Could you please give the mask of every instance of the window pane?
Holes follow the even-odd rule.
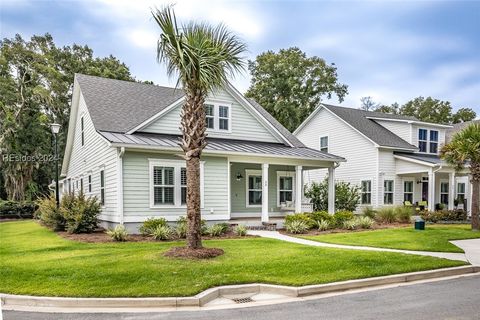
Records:
[[[371,190],[371,181],[363,181],[361,182],[362,188],[362,192],[370,192]]]
[[[465,183],[458,183],[457,192],[460,193],[465,193]]]
[[[100,183],[101,187],[104,187],[104,171],[102,171],[104,170],[100,171]]]
[[[261,183],[262,177],[260,176],[249,176],[249,189],[255,189],[259,190],[262,189],[262,181]]]
[[[430,133],[430,141],[438,141],[438,131],[434,130],[431,130]]]
[[[206,120],[206,127],[210,129],[214,129],[214,118],[210,117],[207,117]]]
[[[328,136],[324,136],[326,137],[321,137],[320,142],[320,146],[321,148],[329,146],[328,145]]]
[[[404,192],[413,192],[413,181],[407,181],[405,182],[404,183]]]
[[[419,141],[419,151],[422,152],[427,152],[427,142],[423,141]]]
[[[227,119],[219,119],[219,128],[222,130],[229,130],[229,120]]]
[[[363,193],[362,196],[362,204],[370,204],[371,202],[371,194],[369,193]]]
[[[404,196],[404,201],[408,201],[412,203],[413,203],[413,194],[411,193],[405,193]]]
[[[280,177],[280,190],[293,190],[293,178],[291,177]]]
[[[154,187],[154,204],[162,204],[163,202],[163,187]]]
[[[419,129],[419,140],[427,140],[427,130],[425,129]]]
[[[249,191],[249,204],[252,205],[257,205],[262,203],[262,192],[260,191]]]
[[[393,204],[393,193],[385,193],[384,196],[384,204]]]
[[[430,153],[437,153],[438,145],[439,144],[435,142],[431,142],[430,145]]]
[[[174,185],[174,168],[172,167],[165,167],[164,170],[164,185]]]
[[[162,185],[163,178],[163,172],[162,167],[154,167],[153,171],[153,175],[154,185]]]
[[[186,187],[182,187],[181,190],[181,204],[186,204],[187,190],[187,188]]]
[[[227,118],[229,117],[228,113],[228,109],[230,109],[226,106],[219,106],[219,117],[223,118]]]
[[[393,181],[391,180],[385,180],[384,183],[384,188],[385,192],[393,192]]]
[[[208,116],[214,116],[214,106],[209,104],[206,104],[204,105],[205,109],[205,114]]]
[[[448,204],[448,194],[441,194],[441,197],[440,202],[443,204]]]
[[[187,183],[187,181],[186,168],[181,168],[181,185],[186,185]]]
[[[164,187],[164,203],[169,204],[173,204],[174,202],[174,188],[172,187]]]
[[[448,183],[441,183],[441,192],[444,193],[448,193],[448,185],[449,187]]]

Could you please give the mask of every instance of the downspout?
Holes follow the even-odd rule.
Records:
[[[119,221],[122,226],[124,224],[123,199],[123,156],[125,152],[125,147],[121,147],[117,149],[118,153],[117,162],[117,212],[119,216]]]

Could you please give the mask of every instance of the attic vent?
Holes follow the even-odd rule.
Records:
[[[236,303],[240,304],[245,303],[253,302],[255,301],[250,298],[250,297],[247,297],[243,298],[233,298],[232,300]]]

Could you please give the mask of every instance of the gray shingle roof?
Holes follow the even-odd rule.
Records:
[[[425,162],[432,164],[445,164],[447,163],[443,160],[437,155],[430,155],[426,154],[412,153],[394,152],[394,154],[400,156],[420,161]]]
[[[387,129],[368,117],[409,120],[416,121],[417,118],[398,115],[382,114],[384,113],[366,111],[362,110],[336,106],[325,104],[321,104],[326,108],[345,121],[357,130],[380,146],[387,147],[404,149],[417,150],[417,148]]]
[[[480,124],[480,120],[473,120],[471,121],[463,122],[461,123],[453,124],[453,127],[449,129],[447,129],[446,134],[446,141],[447,143],[450,142],[454,134],[462,130],[471,124],[476,123]]]
[[[270,143],[229,139],[207,138],[208,143],[204,152],[214,151],[229,152],[243,154],[281,156],[288,157],[306,159],[332,161],[345,161],[345,159],[325,152],[305,147],[290,147],[280,143]],[[150,147],[177,148],[180,152],[179,141],[179,136],[172,135],[145,133],[136,133],[130,134],[101,131],[100,134],[112,143]]]
[[[79,85],[87,105],[95,127],[96,131],[105,131],[125,133],[139,125],[184,96],[184,92],[180,89],[171,88],[148,84],[97,77],[80,74],[76,74],[75,78]],[[304,147],[304,145],[263,108],[252,99],[247,99],[249,102],[259,113],[295,147]]]

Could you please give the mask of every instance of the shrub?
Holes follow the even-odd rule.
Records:
[[[411,221],[411,217],[413,213],[411,207],[403,206],[399,206],[395,208],[395,215],[398,222],[406,223],[410,223]]]
[[[396,220],[395,208],[391,207],[384,207],[377,210],[376,219],[378,221],[384,223],[394,223]]]
[[[306,213],[298,213],[296,214],[291,214],[286,216],[285,219],[285,224],[294,222],[295,221],[299,221],[304,223],[307,227],[308,230],[314,226],[314,220]]]
[[[237,225],[234,229],[235,234],[239,236],[246,236],[247,234],[247,230],[246,226],[242,225]]]
[[[370,229],[374,223],[374,220],[371,218],[367,216],[356,217],[356,223],[360,228],[365,229]]]
[[[458,209],[454,210],[449,210],[430,212],[432,211],[425,211],[421,213],[421,216],[425,221],[435,223],[441,221],[446,222],[463,221],[467,220],[467,214],[464,210]]]
[[[296,234],[305,233],[309,230],[309,226],[305,221],[299,220],[291,220],[285,222],[285,228],[287,231],[287,232]]]
[[[182,216],[177,219],[177,224],[175,230],[179,238],[186,238],[187,230],[187,220],[185,216]],[[205,220],[201,220],[201,234],[203,235],[207,235],[207,226]]]
[[[352,220],[347,220],[343,221],[342,228],[348,230],[355,230],[357,228],[357,224],[356,219],[350,219]]]
[[[341,181],[335,183],[335,205],[338,210],[355,211],[356,208],[360,200],[360,187]],[[306,197],[310,198],[315,211],[326,211],[328,208],[328,180],[324,179],[322,183],[313,183],[309,186],[307,188],[305,193]]]
[[[107,230],[107,234],[111,237],[112,240],[117,241],[126,241],[128,236],[128,233],[124,225],[118,225],[113,229],[111,229]]]
[[[66,222],[61,210],[56,206],[56,200],[54,196],[50,195],[49,197],[45,197],[37,200],[36,204],[38,205],[38,209],[36,215],[44,225],[56,231],[61,231],[65,230]]]
[[[345,221],[351,220],[355,217],[354,216],[353,212],[347,211],[339,211],[334,214],[335,225],[338,227],[343,227]]]
[[[33,218],[36,211],[38,207],[35,203],[31,202],[2,201],[0,199],[0,219],[28,219]]]
[[[162,218],[150,218],[146,220],[145,220],[139,230],[142,235],[152,235],[155,229],[160,226],[167,226],[167,222],[166,219]]]
[[[153,230],[151,234],[154,239],[157,240],[168,240],[172,238],[173,238],[174,232],[174,230],[170,227],[167,225],[157,225],[157,227]]]
[[[306,213],[307,216],[311,218],[311,219],[314,223],[316,225],[318,221],[324,220],[328,222],[333,222],[334,218],[333,215],[329,214],[327,211],[316,211],[318,212]]]
[[[101,208],[100,202],[98,201],[96,197],[86,197],[82,192],[78,195],[65,195],[62,199],[61,210],[60,210],[65,220],[65,226],[68,233],[88,233],[92,232],[97,228],[98,218]]]
[[[222,223],[218,223],[218,225],[222,227],[222,232],[223,234],[227,233],[230,229],[230,224],[224,222]]]
[[[368,206],[362,209],[362,215],[369,218],[374,219],[375,219],[376,212],[372,207]]]
[[[213,237],[217,237],[222,235],[226,233],[225,227],[224,224],[215,224],[207,228],[207,234]]]
[[[330,229],[330,222],[327,220],[320,219],[315,221],[315,226],[316,226],[318,230],[322,231],[326,231],[326,230]]]

